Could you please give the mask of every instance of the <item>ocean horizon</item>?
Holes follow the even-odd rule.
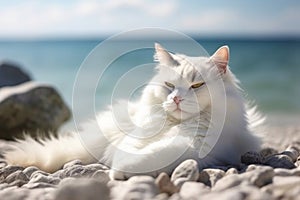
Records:
[[[219,47],[227,44],[230,48],[230,67],[232,71],[237,77],[241,81],[241,85],[250,100],[256,102],[259,110],[274,122],[281,120],[287,123],[297,123],[300,119],[300,80],[298,76],[300,73],[300,38],[278,38],[274,37],[252,38],[206,38],[194,38],[207,52],[211,54]],[[85,59],[94,48],[104,40],[104,38],[82,38],[78,39],[74,38],[69,39],[65,38],[59,39],[38,39],[36,40],[0,39],[0,62],[8,62],[17,63],[32,76],[33,80],[53,85],[63,97],[71,109],[72,106],[72,97],[73,87],[77,73]],[[134,52],[122,57],[118,62],[112,63],[116,67],[112,67],[111,71],[106,78],[115,78],[121,76],[122,73],[139,64],[148,63],[153,62],[154,49],[145,49],[145,50]],[[103,91],[112,90],[108,87],[100,91],[96,91],[95,98],[97,102],[95,106],[97,110],[101,110],[108,106],[101,103],[101,99],[105,97]],[[86,113],[83,101],[81,109],[82,113],[80,121],[84,121],[93,116],[93,113]],[[82,98],[85,99],[85,91],[81,90]],[[122,71],[119,66],[126,66],[126,70]],[[130,41],[120,42],[120,47]],[[88,82],[83,83],[89,88]],[[113,51],[113,49],[108,49],[108,51]],[[164,44],[164,40],[160,43]]]

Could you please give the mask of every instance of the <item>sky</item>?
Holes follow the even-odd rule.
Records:
[[[246,1],[242,0],[222,1],[213,0],[209,1],[197,0],[105,0],[26,0],[0,0],[0,38],[15,38],[60,37],[77,37],[94,36],[114,34],[123,31],[146,27],[154,27],[165,28],[201,36],[226,36],[230,35],[239,36],[266,36],[270,35],[281,36],[300,36],[300,0],[256,0]]]

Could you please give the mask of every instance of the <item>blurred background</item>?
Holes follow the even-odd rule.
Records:
[[[143,0],[63,0],[44,1],[32,0],[25,1],[17,0],[6,1],[0,0],[0,61],[7,61],[20,64],[25,69],[38,81],[52,84],[58,89],[70,107],[72,102],[72,90],[77,71],[89,52],[105,39],[122,31],[146,27],[159,27],[178,31],[189,35],[202,45],[209,53],[213,53],[220,45],[230,45],[231,53],[230,67],[241,81],[243,88],[247,91],[249,99],[255,100],[260,110],[268,116],[270,123],[300,123],[300,23],[300,1],[293,0],[213,1],[189,0],[191,1],[169,0],[162,1],[158,0],[149,1]],[[153,51],[140,55],[142,62],[151,62]],[[83,111],[83,119],[90,114]]]

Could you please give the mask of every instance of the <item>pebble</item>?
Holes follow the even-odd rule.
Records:
[[[30,180],[31,179],[39,174],[46,176],[47,176],[50,174],[41,170],[35,170],[37,171],[33,171],[30,176]]]
[[[15,187],[10,187],[0,191],[0,199],[7,200],[19,200],[26,199],[28,197],[29,191],[28,189]]]
[[[271,183],[275,173],[274,172],[273,168],[268,166],[256,166],[256,168],[252,170],[246,171],[246,172],[239,175],[240,176],[244,179],[246,179],[252,184],[258,187],[261,187],[270,183]]]
[[[162,174],[161,172],[157,178],[156,177],[155,184],[158,186],[160,193],[168,193],[166,194],[171,195],[179,191],[179,188],[174,185],[173,182],[170,181],[170,177],[165,173],[163,172]]]
[[[174,184],[176,186],[180,187],[184,182],[189,181],[195,181],[198,179],[199,173],[198,165],[196,161],[191,159],[184,161],[179,165],[176,167],[171,176],[171,180]]]
[[[107,184],[110,180],[109,175],[107,174],[108,173],[102,170],[99,170],[95,172],[92,176],[92,178],[93,178],[100,182]]]
[[[23,172],[27,177],[31,177],[32,173],[36,171],[40,171],[39,168],[38,168],[34,166],[32,166],[25,168],[23,171]]]
[[[82,161],[81,161],[77,159],[78,160],[73,160],[68,162],[64,164],[63,169],[70,168],[68,167],[73,167],[75,165],[82,165]]]
[[[29,182],[30,183],[46,183],[56,185],[60,182],[60,179],[56,177],[48,176],[43,175],[45,174],[34,174],[36,175],[32,176]]]
[[[266,186],[262,188],[262,191],[272,194],[273,197],[277,199],[299,199],[300,191],[300,186],[299,188],[300,182],[300,177],[295,177],[291,176],[285,177],[279,176],[275,176],[273,179],[273,184],[269,185]]]
[[[230,168],[226,171],[225,176],[233,174],[238,174],[238,170],[235,168]]]
[[[180,196],[185,199],[193,199],[193,198],[202,196],[202,195],[210,192],[210,188],[202,183],[198,182],[190,182],[188,181],[183,184],[180,190]]]
[[[82,178],[80,179],[69,180],[66,182],[61,182],[63,183],[59,185],[59,188],[55,191],[53,200],[100,200],[98,199],[104,200],[108,200],[110,195],[110,191],[106,184],[105,184],[94,179],[88,179]]]
[[[243,179],[240,175],[236,174],[233,174],[231,175],[226,176],[218,181],[212,189],[214,191],[223,191],[228,189],[239,185],[243,182],[247,180],[243,180]]]
[[[296,162],[299,155],[299,151],[296,147],[292,146],[288,146],[290,147],[286,147],[288,148],[283,152],[281,154],[289,156],[291,158],[292,162]]]
[[[111,190],[111,195],[113,199],[150,199],[154,198],[158,193],[159,195],[159,189],[157,185],[155,184],[155,180],[153,177],[147,176],[133,176],[127,181],[116,181],[110,182]]]
[[[264,160],[263,164],[266,165],[270,166],[274,168],[279,168],[292,169],[296,167],[294,163],[290,157],[286,155],[282,154],[277,154],[268,157]]]
[[[212,187],[216,184],[216,182],[225,176],[225,172],[224,171],[220,169],[216,169],[208,168],[209,169],[205,169],[200,172],[199,175],[198,181],[204,183],[204,184],[209,186]]]
[[[272,148],[268,147],[263,149],[259,152],[259,153],[263,159],[269,156],[273,155],[278,154],[278,151]]]
[[[28,183],[23,185],[23,186],[21,187],[30,189],[43,188],[47,188],[51,187],[49,188],[56,187],[52,184],[51,184],[43,182],[33,183],[35,182],[28,182]]]
[[[9,175],[5,178],[5,182],[7,183],[11,183],[15,181],[19,180],[23,182],[24,182],[24,184],[28,182],[29,180],[29,178],[22,172],[24,171],[18,170],[14,172]],[[20,184],[21,183],[17,184],[20,185]]]
[[[15,166],[9,165],[5,167],[0,169],[0,183],[4,181],[6,177],[14,172],[19,170],[23,170],[24,168],[19,166]]]
[[[248,165],[251,164],[260,164],[262,162],[262,158],[261,154],[258,153],[253,151],[248,151],[250,152],[247,152],[241,156],[241,162]]]

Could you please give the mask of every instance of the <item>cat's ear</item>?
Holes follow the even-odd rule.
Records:
[[[167,66],[178,66],[179,64],[173,57],[171,53],[170,53],[161,46],[160,44],[156,43],[155,44],[155,52],[156,50],[154,57],[155,61],[157,61],[161,64]]]
[[[221,73],[221,74],[225,74],[227,70],[227,66],[229,62],[229,47],[227,46],[222,46],[210,57],[211,59],[218,68]]]

